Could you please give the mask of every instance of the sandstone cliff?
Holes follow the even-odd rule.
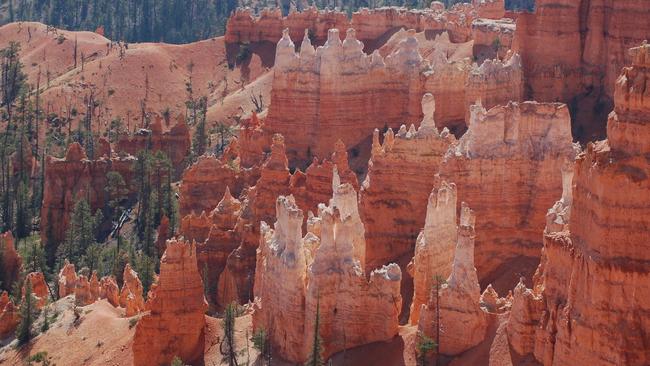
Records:
[[[96,160],[88,160],[84,150],[78,143],[72,143],[69,147],[65,157],[61,159],[48,156],[45,163],[45,177],[43,201],[41,211],[40,233],[48,255],[53,257],[60,242],[63,241],[71,213],[78,198],[87,196],[92,212],[105,206],[107,195],[105,188],[107,184],[106,174],[110,171],[116,171],[122,176],[129,188],[133,175],[133,165],[136,159],[132,156],[111,158],[101,157]]]
[[[425,95],[422,104],[425,111],[425,117],[417,130],[413,124],[408,129],[403,125],[395,135],[390,128],[384,135],[383,145],[379,141],[379,131],[375,130],[373,137],[372,156],[369,163],[367,176],[360,193],[360,211],[365,226],[367,244],[366,259],[368,268],[373,268],[398,259],[404,255],[408,257],[403,264],[409,261],[413,254],[412,249],[420,229],[424,226],[427,206],[427,199],[434,186],[435,176],[438,171],[444,155],[455,139],[448,131],[438,132],[432,117],[435,109],[435,103],[431,95]]]
[[[207,306],[203,293],[203,286],[197,265],[195,245],[182,241],[170,240],[167,244],[167,248],[161,259],[159,281],[149,305],[150,313],[144,316],[138,321],[133,342],[133,360],[135,365],[168,364],[176,356],[180,357],[183,362],[190,364],[203,361],[205,314]]]
[[[499,292],[503,293],[514,286],[522,274],[530,281],[539,257],[539,251],[542,245],[539,235],[545,224],[544,214],[562,192],[562,167],[576,155],[572,145],[569,111],[565,105],[524,102],[495,107],[488,111],[479,105],[473,106],[468,131],[459,141],[458,145],[450,149],[440,167],[440,174],[443,179],[454,182],[458,188],[458,198],[472,206],[477,214],[476,229],[481,233],[476,240],[476,265],[482,286],[492,283]]]
[[[266,125],[266,129],[284,135],[289,148],[287,152],[292,165],[304,166],[315,156],[324,157],[339,138],[350,150],[369,138],[371,130],[387,126],[395,128],[404,122],[415,122],[421,118],[419,106],[422,88],[421,69],[424,65],[422,58],[418,53],[417,40],[412,36],[402,41],[397,49],[385,59],[378,54],[368,55],[363,52],[363,43],[357,40],[355,29],[349,29],[342,43],[337,29],[330,29],[326,43],[317,49],[312,46],[309,38],[305,35],[298,55],[288,32],[284,33],[277,45],[272,94]],[[300,106],[301,113],[295,113],[295,106]],[[295,133],[296,128],[303,132],[299,135]]]
[[[578,156],[574,170],[572,194],[565,190],[563,197],[548,213],[548,221],[544,235],[544,246],[534,288],[530,290],[520,289],[526,306],[522,307],[513,305],[508,327],[513,348],[520,354],[533,354],[537,360],[546,365],[578,364],[627,365],[643,365],[650,362],[647,340],[650,324],[648,318],[642,315],[650,310],[646,301],[650,283],[647,246],[648,242],[650,182],[650,165],[645,157],[650,151],[647,141],[650,106],[646,86],[650,70],[650,46],[645,44],[630,51],[632,66],[624,69],[615,86],[615,108],[608,122],[608,140],[590,144],[585,152]]]
[[[427,303],[436,277],[445,279],[449,277],[451,271],[457,239],[458,229],[456,225],[457,218],[456,214],[457,196],[456,185],[445,182],[439,182],[429,196],[424,227],[418,236],[415,246],[415,254],[409,266],[409,272],[413,278],[414,290],[410,313],[410,324],[418,323],[421,306]]]
[[[22,259],[16,249],[14,243],[14,239],[11,232],[0,234],[0,255],[2,267],[0,270],[0,279],[2,288],[10,290],[14,282],[18,280],[22,264]]]
[[[426,304],[421,305],[418,328],[428,336],[436,340],[439,345],[441,353],[447,355],[457,355],[479,344],[486,337],[487,323],[486,313],[481,309],[479,302],[481,296],[477,273],[474,265],[475,215],[464,203],[461,209],[457,243],[455,250],[451,273],[445,283],[441,285],[438,293],[433,289]],[[437,336],[437,329],[441,329],[439,340]]]
[[[320,11],[313,6],[301,12],[292,12],[283,18],[280,9],[263,9],[256,18],[250,9],[237,9],[229,19],[226,28],[225,39],[227,43],[237,43],[276,42],[282,35],[282,29],[288,29],[290,38],[299,39],[307,28],[316,45],[321,45],[328,40],[328,29],[336,29],[341,33],[352,27],[358,31],[359,38],[367,47],[366,51],[371,52],[380,44],[379,40],[396,29],[405,28],[419,31],[430,30],[450,32],[453,42],[464,42],[469,39],[472,20],[478,17],[497,19],[504,17],[505,9],[502,1],[477,1],[472,4],[458,4],[449,9],[433,6],[429,9],[413,10],[397,7],[385,7],[368,10],[364,8],[352,14],[351,21],[344,12],[324,10]]]
[[[148,129],[143,129],[132,136],[122,135],[117,142],[116,147],[116,152],[124,152],[136,156],[140,151],[149,149],[151,152],[161,151],[167,155],[171,161],[177,175],[182,171],[184,161],[189,153],[191,146],[191,140],[190,131],[183,118],[182,115],[178,117],[175,125],[168,132],[163,132],[163,118],[155,114],[154,119]]]
[[[639,44],[650,36],[650,25],[646,20],[650,14],[650,8],[642,1],[589,0],[537,0],[535,14],[521,13],[517,20],[517,29],[513,47],[522,55],[526,79],[527,98],[548,102],[560,101],[573,104],[577,121],[575,132],[587,141],[595,137],[604,137],[606,114],[611,109],[615,82],[620,70],[629,60],[626,54],[627,49]]]
[[[296,205],[293,197],[279,197],[277,201],[277,220],[274,231],[262,222],[262,236],[257,258],[258,265],[255,280],[256,309],[253,316],[255,328],[269,329],[272,344],[282,357],[293,362],[302,362],[307,358],[311,345],[317,308],[320,314],[319,333],[323,340],[325,358],[340,350],[380,340],[388,340],[397,334],[398,318],[402,305],[400,293],[401,270],[394,264],[372,271],[369,282],[364,275],[362,260],[358,256],[365,245],[363,238],[363,227],[356,209],[356,193],[350,183],[336,186],[330,206],[320,205],[319,218],[322,224],[319,238],[312,231],[302,237],[303,212]]]

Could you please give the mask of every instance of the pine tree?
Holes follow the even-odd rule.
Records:
[[[417,361],[417,366],[427,366],[427,359],[430,352],[436,347],[436,343],[432,339],[420,331],[418,334],[418,340],[416,345]]]
[[[59,248],[59,256],[62,260],[66,258],[78,267],[82,259],[89,247],[95,243],[96,230],[101,219],[98,216],[92,217],[90,207],[86,199],[79,199],[76,203],[70,218],[69,226],[66,232],[65,240]]]
[[[25,293],[20,308],[20,322],[16,330],[16,337],[20,346],[27,343],[31,340],[33,336],[31,328],[36,318],[37,313],[36,300],[32,293],[32,286],[30,281],[25,282]]]
[[[261,357],[266,361],[267,365],[271,365],[271,355],[269,342],[268,338],[268,334],[264,328],[261,328],[254,332],[252,339],[254,348],[259,352]]]
[[[227,362],[229,366],[238,366],[237,355],[234,336],[235,327],[236,307],[236,303],[231,303],[226,306],[222,323],[222,327],[224,332],[224,337],[220,345],[220,351],[223,357],[223,362]]]
[[[434,329],[436,330],[436,339],[434,343],[434,346],[436,350],[436,364],[437,366],[439,361],[440,355],[440,333],[441,329],[440,318],[440,292],[442,285],[446,283],[446,280],[441,275],[437,274],[433,276],[434,288],[434,295],[436,299],[436,309]]]
[[[198,103],[195,104],[194,100],[187,101],[189,102],[193,109],[193,117],[196,127],[192,143],[192,151],[194,156],[197,157],[203,155],[206,151],[208,143],[208,136],[206,128],[207,108],[207,97],[203,97],[199,98]]]
[[[305,366],[324,366],[324,362],[322,354],[323,350],[322,340],[320,336],[320,300],[318,297],[316,307],[316,311],[314,327],[314,333],[312,345],[312,349],[307,362],[306,361]]]

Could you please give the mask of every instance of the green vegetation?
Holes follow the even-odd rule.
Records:
[[[239,6],[250,6],[256,11],[279,4],[284,15],[288,14],[292,2],[288,0],[273,1],[267,0],[254,1],[246,0],[101,0],[88,1],[67,0],[23,0],[9,2],[4,15],[5,21],[39,21],[55,27],[71,30],[100,30],[111,40],[128,42],[161,41],[172,43],[185,43],[221,35],[224,33],[228,16]],[[363,7],[374,8],[385,6],[402,6],[410,8],[425,8],[430,6],[432,0],[317,0],[307,2],[321,9],[337,7],[349,14]],[[506,9],[529,10],[534,9],[534,0],[505,0]],[[470,0],[441,0],[448,6]],[[294,2],[298,10],[302,10],[303,2]],[[66,42],[65,36],[60,35],[58,39],[59,43]]]
[[[26,281],[24,298],[20,306],[20,318],[21,320],[16,330],[16,337],[20,346],[27,343],[32,339],[34,335],[31,328],[37,316],[36,298],[33,295],[31,281]]]
[[[269,341],[267,332],[263,327],[255,331],[252,338],[253,346],[260,354],[261,358],[265,361],[266,365],[271,365],[271,346]]]
[[[416,346],[416,351],[417,357],[416,361],[418,366],[425,366],[428,364],[427,361],[432,350],[436,349],[436,343],[432,339],[420,331],[418,334],[418,340]]]
[[[325,362],[322,355],[323,351],[322,339],[320,335],[320,300],[318,297],[317,301],[314,328],[314,334],[312,344],[312,348],[308,359],[304,366],[323,366]]]
[[[235,343],[235,322],[238,304],[234,303],[231,303],[226,306],[222,322],[222,326],[224,333],[224,337],[220,344],[220,352],[223,357],[222,361],[227,363],[230,366],[238,366],[236,346]]]

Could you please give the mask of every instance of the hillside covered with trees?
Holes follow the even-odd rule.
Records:
[[[4,24],[15,21],[36,21],[62,29],[94,31],[100,29],[109,39],[131,42],[152,42],[185,43],[222,35],[229,15],[237,6],[249,6],[257,10],[267,7],[281,7],[286,14],[292,8],[300,9],[313,4],[321,8],[337,8],[351,13],[362,7],[403,6],[410,8],[422,8],[430,6],[431,0],[142,0],[138,1],[128,0],[3,0],[0,9],[0,23]],[[511,9],[533,10],[534,0],[506,0],[506,8]],[[442,0],[448,7],[459,2],[466,2],[470,0]]]

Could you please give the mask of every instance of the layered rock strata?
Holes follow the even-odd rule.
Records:
[[[578,156],[574,171],[572,192],[565,190],[563,197],[549,210],[541,262],[536,276],[535,287],[531,290],[522,288],[518,291],[530,295],[523,297],[530,305],[517,312],[515,305],[508,321],[509,337],[515,351],[521,355],[532,355],[544,365],[578,364],[625,365],[643,365],[650,362],[648,340],[649,318],[643,315],[650,311],[645,298],[649,295],[648,234],[650,211],[650,165],[647,159],[650,148],[646,139],[650,131],[650,104],[647,97],[647,83],[650,72],[650,46],[645,44],[630,51],[632,66],[624,69],[615,86],[615,108],[608,121],[608,140],[589,144],[585,152]]]
[[[89,160],[83,148],[77,143],[72,143],[69,147],[65,157],[61,159],[48,156],[45,163],[45,177],[43,201],[41,211],[41,238],[46,248],[48,255],[53,257],[59,243],[63,241],[73,207],[79,198],[86,197],[93,213],[97,210],[104,207],[108,196],[105,188],[107,184],[107,173],[111,171],[118,172],[124,179],[127,187],[130,187],[133,176],[133,167],[135,160],[134,156],[118,157],[101,157],[95,160]]]
[[[133,360],[135,365],[168,364],[177,356],[186,364],[199,363],[203,361],[205,326],[205,312],[208,307],[204,297],[204,288],[197,265],[196,246],[184,241],[170,240],[167,244],[167,248],[161,259],[160,274],[152,299],[148,301],[150,313],[144,316],[138,321],[133,342]]]
[[[475,67],[469,72],[465,88],[465,120],[468,126],[471,122],[471,106],[480,102],[488,110],[495,106],[508,104],[510,102],[516,102],[523,101],[523,97],[524,77],[521,65],[521,59],[519,55],[510,53],[504,61],[487,59],[479,67]]]
[[[289,171],[284,142],[282,135],[275,135],[272,139],[271,153],[258,171],[259,178],[253,187],[245,187],[237,200],[231,193],[229,186],[225,185],[225,192],[218,204],[209,211],[187,215],[182,219],[179,234],[188,240],[196,242],[199,268],[207,273],[208,287],[213,294],[215,303],[224,305],[232,301],[244,302],[252,298],[252,281],[255,268],[255,251],[259,243],[259,231],[254,224],[260,221],[270,221],[276,219],[272,203],[280,195],[294,194],[300,208],[317,212],[318,203],[327,201],[332,194],[332,181],[334,167],[338,170],[341,181],[358,187],[356,176],[349,167],[347,150],[341,141],[336,143],[330,160],[319,160],[315,158],[311,166],[303,173],[297,170],[292,175]],[[218,191],[205,189],[199,184],[203,206],[213,201]],[[197,186],[197,180],[191,179],[183,183],[185,191],[194,191]],[[212,176],[207,167],[204,176]]]
[[[394,263],[371,272],[369,282],[365,277],[362,262],[357,256],[364,251],[363,227],[356,211],[356,193],[350,184],[343,184],[336,188],[329,206],[321,205],[318,216],[321,222],[320,237],[311,232],[302,237],[303,211],[298,208],[293,198],[281,196],[277,201],[277,219],[274,230],[262,223],[262,235],[257,257],[257,270],[255,280],[256,309],[253,315],[254,327],[270,330],[270,340],[275,350],[284,358],[293,362],[301,362],[307,360],[313,336],[316,311],[320,314],[319,335],[323,338],[324,358],[340,350],[378,341],[391,339],[397,332],[399,315],[402,303],[400,293],[401,270]]]
[[[133,316],[145,310],[145,302],[143,296],[143,287],[136,272],[131,268],[130,264],[127,264],[124,269],[123,276],[124,282],[120,294],[119,300],[120,306],[126,308],[126,316],[129,317]]]
[[[409,266],[409,272],[413,278],[414,286],[414,293],[410,313],[410,323],[415,325],[418,321],[421,306],[427,303],[436,278],[447,279],[450,274],[456,246],[458,229],[456,224],[457,218],[456,211],[457,199],[456,185],[441,181],[433,190],[429,196],[424,227],[418,236],[415,246],[415,254]]]
[[[282,29],[288,29],[290,38],[299,39],[307,28],[311,37],[316,44],[321,45],[327,41],[329,29],[338,29],[341,33],[351,27],[357,29],[360,38],[368,47],[368,51],[374,50],[374,46],[380,38],[400,28],[413,29],[418,31],[431,30],[440,32],[447,31],[451,34],[453,42],[465,42],[469,39],[472,20],[479,17],[483,18],[500,19],[506,14],[502,1],[479,1],[472,4],[458,4],[446,10],[442,7],[432,5],[430,9],[412,10],[396,7],[383,7],[370,10],[364,8],[352,14],[351,21],[344,12],[321,10],[311,7],[301,12],[293,12],[283,18],[280,9],[263,9],[257,18],[250,9],[237,9],[229,19],[226,28],[225,37],[226,43],[237,43],[276,42],[282,35]]]
[[[183,163],[190,151],[191,145],[191,140],[190,131],[182,116],[179,116],[176,123],[169,131],[163,132],[163,118],[155,114],[154,119],[148,129],[143,129],[132,136],[122,135],[117,142],[116,149],[119,152],[124,152],[136,156],[140,151],[149,150],[154,152],[161,151],[166,154],[171,161],[176,170],[177,175],[183,168]]]
[[[179,212],[182,217],[193,213],[199,215],[204,211],[209,213],[220,201],[227,186],[238,197],[244,188],[254,184],[259,177],[257,169],[242,168],[238,160],[225,161],[213,156],[201,156],[196,163],[184,171],[179,191]]]
[[[413,124],[408,128],[403,125],[395,135],[391,128],[384,135],[383,144],[379,140],[379,131],[375,130],[373,137],[372,152],[368,167],[368,172],[360,193],[360,210],[366,231],[367,248],[366,259],[368,268],[374,268],[406,256],[404,266],[412,257],[414,244],[420,231],[424,226],[427,207],[427,199],[435,185],[435,178],[445,153],[456,140],[446,129],[439,133],[432,118],[435,108],[435,103],[431,95],[425,95],[423,102],[425,117],[417,130]]]
[[[516,24],[514,20],[507,18],[495,20],[480,18],[472,22],[473,53],[478,59],[493,58],[497,57],[501,59],[505,57],[508,51],[511,50],[516,28]]]
[[[522,56],[526,79],[526,98],[548,102],[559,101],[572,104],[576,120],[575,132],[586,141],[595,137],[605,137],[606,114],[613,105],[614,85],[620,69],[630,61],[625,51],[650,37],[650,25],[646,20],[650,14],[650,7],[643,1],[587,0],[537,0],[534,13],[521,13],[517,19],[517,29],[513,46]]]
[[[0,235],[0,256],[2,265],[0,269],[0,279],[2,288],[9,290],[15,281],[17,281],[20,274],[20,270],[22,265],[22,259],[16,249],[14,243],[14,239],[11,232],[6,232]]]
[[[286,30],[277,45],[271,101],[265,127],[285,136],[289,148],[287,152],[292,165],[303,165],[314,156],[324,156],[339,138],[349,148],[354,148],[368,138],[373,129],[386,126],[395,128],[405,121],[414,122],[420,120],[421,114],[419,106],[422,88],[421,69],[425,64],[418,52],[417,40],[412,35],[401,42],[396,50],[384,59],[377,52],[367,56],[363,51],[363,43],[357,40],[355,29],[348,29],[345,40],[341,42],[338,29],[329,29],[327,42],[317,49],[312,46],[308,34],[303,38],[299,55]],[[301,113],[295,114],[295,105],[301,106]],[[296,135],[296,129],[304,132]]]
[[[474,267],[474,248],[475,232],[474,228],[475,218],[474,214],[464,202],[461,209],[457,243],[456,245],[451,273],[446,282],[440,286],[438,293],[432,288],[428,302],[421,306],[418,325],[420,331],[437,341],[441,353],[447,355],[457,355],[477,345],[484,340],[487,328],[487,319],[486,312],[481,309],[479,301],[481,296],[477,273]]]
[[[538,259],[542,244],[539,235],[545,224],[545,212],[562,192],[562,168],[566,162],[572,160],[575,154],[572,142],[569,111],[565,105],[525,102],[495,107],[487,111],[480,105],[472,106],[469,130],[447,153],[440,167],[440,174],[443,179],[455,182],[458,189],[458,198],[472,206],[477,213],[477,230],[481,233],[476,242],[476,265],[483,288],[491,283],[501,292],[513,287],[522,274],[530,280]],[[514,267],[522,273],[518,275],[513,272]]]

